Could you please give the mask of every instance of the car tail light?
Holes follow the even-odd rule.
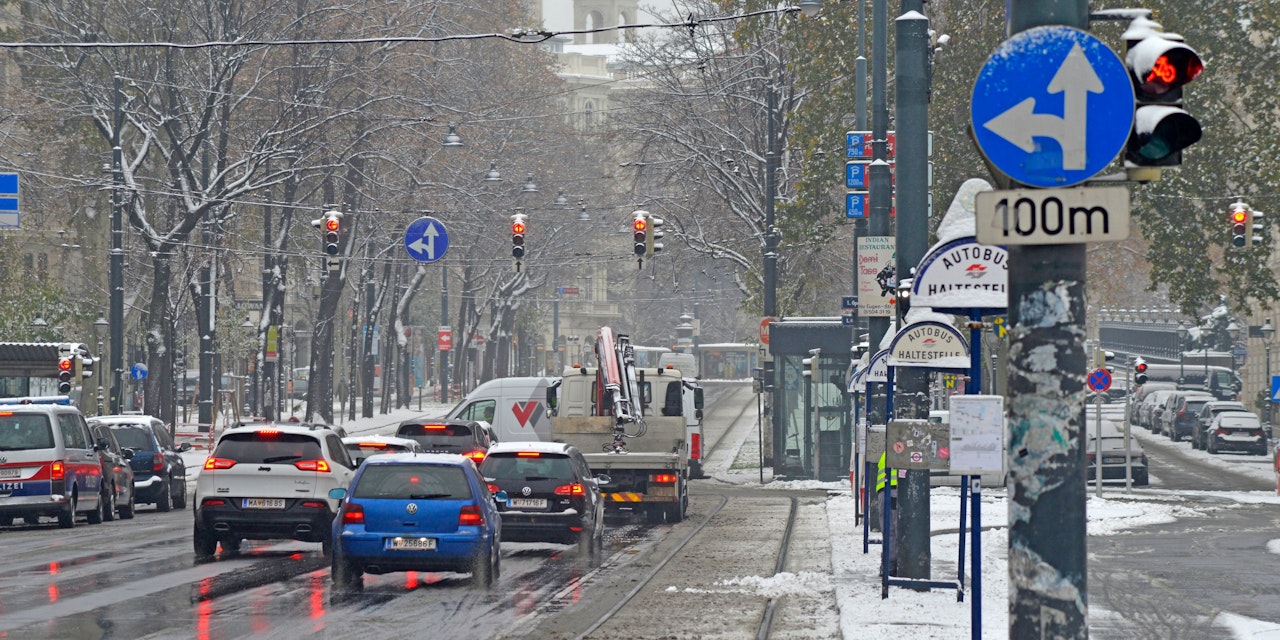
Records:
[[[422,427],[427,430],[443,430],[447,428],[447,425],[443,424],[426,424]]]
[[[328,506],[325,502],[309,500],[301,502],[301,506],[305,508],[324,508]]]
[[[564,485],[554,488],[554,495],[569,495],[573,496],[578,495],[584,495],[585,491],[583,485],[579,483],[571,483],[573,484]]]
[[[373,448],[380,449],[388,447],[387,443],[377,442],[362,442],[358,444],[361,449],[368,448]]]
[[[306,471],[323,472],[330,472],[330,467],[326,460],[322,459],[317,459],[315,460],[309,460],[294,462],[294,466],[300,470]]]
[[[476,505],[465,505],[461,507],[458,524],[460,526],[481,526],[485,523],[482,515],[480,511],[480,507]]]
[[[700,434],[694,433],[691,437],[690,449],[691,453],[691,459],[700,460],[701,456],[700,443]]]
[[[678,480],[678,475],[666,473],[660,473],[650,475],[650,482],[658,484],[675,484]]]
[[[521,451],[516,453],[517,457],[540,457],[542,453],[538,452]]]
[[[349,503],[342,508],[342,514],[341,516],[343,525],[352,524],[364,524],[365,520],[363,507],[359,504]]]
[[[51,479],[56,480],[60,480],[65,478],[65,465],[63,461],[59,460],[60,461],[54,461],[51,465]]]
[[[258,435],[270,437],[278,436],[281,432],[277,429],[262,429],[257,431]]]
[[[163,454],[159,453],[154,453],[152,456],[152,470],[156,472],[162,471],[165,464],[165,460]]]
[[[219,498],[207,498],[202,501],[202,507],[215,506],[222,506],[227,504],[226,500]]]
[[[486,452],[481,450],[474,450],[463,454],[464,456],[471,459],[477,465],[481,463],[484,459],[486,455]]]
[[[236,464],[235,460],[212,457],[206,459],[204,465],[204,469],[209,470],[229,469]]]
[[[489,483],[487,485],[488,489],[491,494],[495,494],[501,491],[501,488],[495,484]]]

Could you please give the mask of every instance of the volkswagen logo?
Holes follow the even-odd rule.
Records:
[[[406,507],[406,512],[409,514],[415,514],[418,510],[418,506],[414,503],[409,503]]]
[[[521,489],[521,491],[522,495],[527,496],[531,495],[532,491],[531,488],[526,486]]]
[[[0,455],[0,464],[4,464],[8,462],[7,457]]]

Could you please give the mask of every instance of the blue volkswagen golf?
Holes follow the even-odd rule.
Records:
[[[501,521],[489,488],[471,460],[455,454],[401,453],[371,456],[359,469],[347,489],[331,489],[330,497],[345,500],[333,524],[334,547],[332,577],[336,589],[346,591],[362,589],[364,573],[377,574],[402,571],[451,571],[472,574],[472,585],[487,588],[499,574]],[[499,493],[495,499],[505,500],[505,494]]]

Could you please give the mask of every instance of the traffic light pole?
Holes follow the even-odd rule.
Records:
[[[1010,519],[1008,561],[1010,601],[1008,638],[1087,638],[1086,484],[1080,480],[1084,475],[1084,374],[1087,364],[1084,349],[1086,243],[1082,244],[1009,246],[1009,307],[1011,323],[1007,390],[1010,425],[1005,457],[1009,472]],[[1061,25],[1088,29],[1088,2],[1084,0],[1008,0],[1008,33],[1012,35],[1041,25]]]

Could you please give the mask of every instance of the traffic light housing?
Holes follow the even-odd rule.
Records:
[[[1252,224],[1250,212],[1244,203],[1237,202],[1232,205],[1232,209],[1229,215],[1229,220],[1231,236],[1231,246],[1241,248],[1248,246],[1250,243],[1250,237],[1252,233]]]
[[[646,230],[646,238],[645,242],[646,248],[646,255],[652,257],[657,253],[662,251],[664,245],[660,242],[655,242],[664,236],[662,229],[665,220],[649,215],[648,220],[649,224]]]
[[[518,260],[525,256],[525,250],[526,216],[523,214],[514,214],[510,217],[511,221],[511,227],[512,257]]]
[[[1252,223],[1250,229],[1250,240],[1253,245],[1259,245],[1264,243],[1267,237],[1266,228],[1263,212],[1250,210],[1250,216]]]
[[[58,385],[58,390],[60,394],[67,394],[71,392],[72,388],[72,382],[75,366],[75,356],[65,355],[60,357],[57,363],[59,384]]]
[[[95,370],[95,366],[100,358],[81,357],[76,360],[80,366],[76,368],[79,370],[81,379],[87,379],[93,377]]]
[[[642,257],[648,255],[648,246],[650,229],[649,216],[648,212],[641,210],[636,210],[632,215],[633,243],[633,252],[638,257]]]
[[[1141,358],[1136,358],[1133,368],[1134,374],[1134,382],[1135,386],[1139,386],[1143,385],[1148,381],[1148,377],[1147,373],[1148,367],[1147,363]]]
[[[1126,167],[1164,167],[1181,165],[1182,150],[1201,140],[1202,131],[1199,122],[1182,108],[1182,86],[1193,81],[1202,73],[1204,66],[1199,54],[1183,42],[1180,35],[1163,33],[1160,24],[1146,18],[1138,18],[1131,22],[1123,37],[1127,45],[1125,62],[1130,72],[1135,92],[1136,103],[1133,129],[1127,142],[1125,155]]]
[[[343,214],[338,211],[330,211],[325,213],[322,218],[312,221],[313,226],[320,228],[322,235],[322,248],[325,254],[331,256],[337,256],[340,252]]]

